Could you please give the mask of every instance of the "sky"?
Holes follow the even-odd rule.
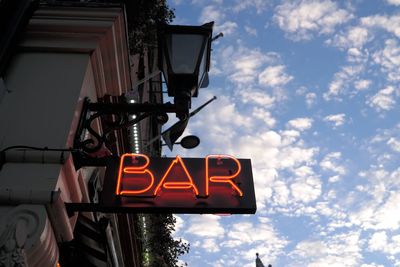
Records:
[[[255,255],[257,251],[265,266],[355,266],[359,267],[400,266],[400,52],[400,0],[364,0],[342,1],[318,0],[169,0],[169,6],[175,9],[176,18],[172,24],[198,25],[215,20],[214,35],[223,32],[224,36],[213,43],[211,58],[210,83],[193,103],[193,109],[214,96],[219,98],[191,119],[184,135],[195,134],[201,138],[200,146],[191,150],[184,150],[175,145],[173,152],[163,151],[166,156],[203,157],[209,154],[229,154],[236,158],[251,158],[257,201],[257,211],[255,215],[218,216],[214,215],[178,215],[175,236],[191,243],[190,253],[180,258],[190,266],[255,266]]]

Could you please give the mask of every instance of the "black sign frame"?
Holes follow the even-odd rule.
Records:
[[[163,213],[186,214],[254,214],[256,211],[256,203],[251,163],[251,159],[236,159],[240,162],[241,168],[239,175],[235,179],[235,183],[239,185],[241,190],[243,190],[243,196],[239,196],[233,192],[227,195],[226,190],[235,191],[227,185],[224,194],[210,192],[209,197],[196,197],[189,189],[187,193],[177,194],[183,196],[175,200],[171,200],[165,197],[163,202],[162,196],[150,197],[138,197],[116,195],[116,190],[118,174],[120,170],[120,157],[110,157],[107,163],[102,192],[100,192],[99,203],[66,203],[69,212],[78,211],[95,211],[107,213]],[[160,179],[160,175],[165,172],[167,168],[175,158],[160,158],[152,157],[150,161],[149,169],[155,172],[156,184]],[[190,172],[197,172],[204,173],[204,158],[181,158]],[[167,192],[164,196],[168,196]]]

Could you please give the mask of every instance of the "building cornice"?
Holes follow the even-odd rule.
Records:
[[[111,95],[118,96],[124,93],[131,88],[129,58],[127,40],[127,35],[124,10],[121,8],[115,8],[57,7],[41,7],[34,14],[27,27],[25,36],[20,44],[20,48],[24,51],[36,51],[70,53],[87,53],[91,55],[91,61],[97,93],[97,97],[102,97],[105,95]]]

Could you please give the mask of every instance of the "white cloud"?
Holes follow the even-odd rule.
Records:
[[[219,245],[215,239],[209,238],[205,238],[207,239],[202,240],[202,248],[206,250],[208,252],[214,253],[220,251]]]
[[[323,121],[329,122],[333,123],[334,127],[336,127],[340,126],[344,124],[346,119],[346,115],[342,113],[338,114],[335,114],[324,117]]]
[[[368,242],[368,248],[370,251],[374,251],[383,252],[387,254],[392,255],[400,254],[400,235],[395,235],[390,238],[385,231],[380,231],[373,234]],[[391,257],[388,258],[391,259]]]
[[[378,209],[376,211],[373,218],[371,218],[371,224],[372,224],[371,228],[376,229],[387,229],[394,230],[399,229],[400,225],[400,207],[398,204],[400,200],[400,193],[392,192],[386,202]]]
[[[309,108],[315,104],[317,96],[315,93],[308,93],[305,95],[306,101],[306,103]]]
[[[193,247],[205,249],[208,253],[218,253],[218,260],[212,260],[208,261],[204,259],[206,266],[249,266],[243,263],[246,262],[254,262],[256,252],[260,253],[260,255],[268,255],[268,259],[273,261],[280,255],[283,253],[283,249],[288,243],[285,237],[280,236],[278,232],[274,229],[273,224],[269,218],[259,216],[254,218],[254,220],[249,220],[249,217],[241,217],[236,220],[224,224],[226,234],[224,239],[208,238],[203,238],[192,243]],[[196,257],[196,255],[191,255],[191,258]],[[193,259],[197,262],[198,259]],[[203,254],[198,253],[199,256]]]
[[[299,95],[304,95],[307,91],[308,90],[307,87],[303,86],[302,86],[297,89],[296,90],[296,94]]]
[[[329,100],[333,97],[331,96],[337,96],[343,91],[345,84],[345,83],[344,79],[343,79],[336,77],[335,80],[330,83],[329,87],[329,91],[323,95],[325,100]],[[337,75],[338,74],[334,75],[337,76]]]
[[[220,23],[225,17],[225,13],[217,6],[213,5],[209,5],[209,6],[204,7],[202,11],[200,16],[199,21],[200,24],[207,23],[213,21],[217,23]]]
[[[341,100],[340,96],[346,92],[345,89],[348,88],[348,84],[352,81],[358,78],[358,75],[364,70],[364,66],[361,64],[357,64],[355,65],[350,65],[342,67],[340,71],[336,73],[335,73],[333,81],[329,84],[329,88],[328,91],[323,94],[324,99],[328,101],[332,99],[332,98],[336,98],[337,100]]]
[[[347,95],[353,97],[361,91],[369,88],[372,82],[371,80],[362,78],[362,74],[366,71],[370,61],[371,56],[370,53],[370,48],[364,48],[365,44],[373,39],[373,35],[370,28],[365,25],[359,25],[348,29],[347,32],[338,34],[334,38],[327,41],[327,43],[343,49],[347,49],[347,59],[348,65],[343,66],[339,71],[335,73],[333,79],[328,87],[328,91],[323,94],[324,99],[328,101],[332,99],[343,101],[342,96]],[[384,57],[377,53],[374,53],[375,63],[379,60],[384,61]],[[354,84],[354,88],[350,85]]]
[[[293,146],[289,146],[282,149],[281,149],[278,160],[279,164],[279,168],[286,168],[290,169],[296,167],[297,167],[303,164],[309,165],[314,163],[314,158],[318,151],[318,148],[305,148]]]
[[[400,141],[397,139],[393,137],[391,137],[387,142],[387,143],[393,151],[398,152],[400,152]]]
[[[371,107],[375,108],[378,111],[387,111],[393,109],[396,103],[396,102],[394,98],[395,90],[393,86],[389,86],[385,88],[384,88],[374,95],[367,100],[367,104]]]
[[[261,106],[265,108],[269,108],[273,107],[276,101],[276,97],[274,97],[263,91],[254,89],[248,89],[246,90],[240,90],[238,93],[239,97],[240,95],[240,100],[244,103],[248,103],[257,105]]]
[[[387,3],[393,5],[397,5],[395,6],[400,5],[400,0],[386,0]]]
[[[220,68],[224,70],[225,73],[233,83],[241,87],[245,84],[247,85],[255,82],[261,70],[266,64],[270,64],[275,62],[275,61],[279,60],[279,56],[275,53],[264,53],[257,49],[251,49],[240,45],[236,47],[232,46],[225,47],[219,54],[219,61],[222,66]]]
[[[367,62],[369,58],[369,53],[367,49],[363,49],[363,50],[356,48],[352,47],[347,50],[347,61],[351,63],[357,63],[361,64]]]
[[[264,214],[266,209],[266,207],[269,203],[271,199],[273,191],[272,187],[275,179],[276,179],[277,175],[276,169],[268,168],[269,169],[254,168],[254,180],[255,190],[257,202],[257,210],[258,214]]]
[[[298,243],[293,251],[289,255],[294,261],[293,266],[307,266],[312,267],[333,266],[337,267],[352,266],[359,266],[362,259],[361,250],[362,241],[361,241],[359,232],[354,231],[327,237],[329,238],[318,240],[308,240]]]
[[[374,263],[371,263],[367,264],[362,264],[361,267],[386,267],[383,265]]]
[[[294,169],[293,172],[297,177],[307,178],[307,177],[315,175],[314,174],[314,172],[310,166],[301,166],[301,167]]]
[[[282,206],[286,206],[288,203],[289,199],[290,191],[287,186],[283,181],[277,181],[274,185],[273,189],[274,191],[273,199],[274,203],[275,203]]]
[[[334,183],[340,181],[340,176],[339,175],[336,175],[329,177],[328,181],[331,183]]]
[[[250,261],[254,261],[256,252],[260,253],[260,255],[268,255],[269,260],[273,260],[284,251],[281,250],[287,245],[288,241],[279,235],[272,225],[271,221],[265,217],[259,217],[257,221],[253,223],[247,220],[233,224],[227,234],[227,240],[220,244],[224,246],[241,251],[237,256],[246,259]],[[239,249],[245,245],[251,245],[251,249]]]
[[[312,176],[308,176],[310,177],[300,177],[295,180],[295,182],[290,185],[292,195],[295,201],[300,201],[306,203],[316,200],[321,194],[322,183],[320,179],[318,177]]]
[[[268,111],[262,108],[255,107],[254,106],[252,115],[253,117],[261,120],[270,128],[274,127],[276,123],[276,119],[272,117],[271,112]]]
[[[344,23],[353,17],[347,10],[341,9],[337,6],[337,3],[329,0],[297,0],[295,1],[288,1],[279,6],[275,10],[275,14],[273,18],[280,28],[285,31],[288,37],[294,40],[308,40],[313,37],[314,33],[321,34],[328,34],[333,32],[336,26]]]
[[[220,221],[220,217],[213,215],[193,215],[190,217],[190,221],[189,223],[190,225],[185,232],[189,234],[201,237],[216,238],[221,238],[223,237],[225,233],[225,229],[221,223]]]
[[[398,14],[391,16],[377,15],[361,18],[361,25],[363,26],[383,29],[390,33],[394,34],[396,37],[400,37],[400,15]]]
[[[183,0],[173,0],[172,3],[173,1],[174,5],[180,5],[181,4]]]
[[[239,43],[236,47],[232,45],[222,48],[220,52],[216,53],[218,62],[217,67],[227,78],[227,80],[235,86],[234,95],[245,104],[255,104],[267,108],[274,107],[276,103],[286,100],[286,92],[279,86],[283,86],[293,78],[285,72],[285,68],[280,62],[280,55],[274,52],[269,52],[265,53],[257,49],[245,47]]]
[[[221,32],[226,36],[233,34],[237,29],[238,27],[237,23],[236,23],[232,21],[226,21],[221,24],[216,24],[214,30],[212,30],[216,33],[220,33]]]
[[[383,232],[378,232],[374,233],[368,243],[370,251],[383,253],[387,255],[387,259],[391,262],[391,266],[400,266],[400,261],[398,255],[399,253],[400,255],[400,235],[395,235],[390,238],[387,234],[388,233],[381,231]],[[378,265],[370,265],[373,267],[378,266]],[[379,267],[382,266],[384,265],[379,265]]]
[[[300,136],[300,132],[292,129],[293,130],[285,130],[280,132],[282,138],[281,145],[284,146],[288,146],[293,144],[298,140]]]
[[[203,132],[206,131],[205,135],[207,138],[208,146],[214,149],[207,153],[220,153],[222,143],[227,154],[234,154],[228,149],[233,145],[229,142],[233,142],[237,137],[239,131],[242,129],[249,132],[253,131],[255,121],[248,115],[238,110],[237,104],[230,98],[226,96],[219,96],[215,102],[206,107],[206,109],[191,119],[188,130],[193,133]],[[203,92],[202,95],[205,99],[210,99],[212,95],[208,95]]]
[[[276,168],[278,165],[277,161],[277,157],[280,151],[279,148],[281,145],[281,136],[274,131],[264,131],[256,136],[251,136],[249,135],[240,137],[236,142],[235,145],[236,154],[238,154],[242,157],[249,157],[253,159],[253,163],[257,166],[261,166],[264,168]]]
[[[285,71],[285,66],[281,65],[276,65],[278,66],[270,66],[266,68],[260,73],[258,77],[259,83],[261,85],[272,87],[281,86],[285,85],[294,78],[293,77],[293,76],[288,75]]]
[[[359,78],[367,65],[372,63],[377,65],[383,73],[387,75],[387,80],[391,82],[396,82],[400,80],[400,46],[397,39],[390,39],[386,40],[382,49],[377,50],[376,47],[365,49],[365,44],[373,39],[377,35],[376,30],[384,30],[398,37],[400,36],[400,15],[397,14],[392,16],[378,15],[361,18],[358,25],[348,28],[347,31],[337,34],[333,38],[328,40],[327,43],[343,49],[347,49],[347,61],[352,64],[343,68],[335,74],[334,78],[330,84],[328,90],[324,95],[325,100],[329,100],[333,99],[342,100],[340,96],[346,94],[350,84],[354,83],[354,87],[357,91],[352,91],[350,95],[355,95],[358,91],[367,89],[373,81]],[[386,110],[391,108],[394,103],[389,97],[380,94],[366,102],[370,105],[380,110]],[[376,52],[371,53],[371,50]]]
[[[362,80],[358,80],[354,82],[354,85],[356,89],[360,91],[363,90],[368,89],[372,82],[373,81],[369,80],[361,79]]]
[[[268,1],[262,0],[237,0],[235,6],[233,7],[233,11],[236,12],[240,12],[249,8],[251,8],[251,7],[256,9],[256,13],[259,14],[266,10],[268,3]]]
[[[291,120],[287,123],[287,127],[296,129],[302,131],[309,129],[312,127],[313,120],[311,118],[307,118],[306,117],[302,118],[298,118]]]
[[[352,211],[349,215],[349,221],[354,225],[360,226],[364,230],[372,229],[373,230],[396,230],[400,229],[400,207],[398,204],[400,200],[400,168],[391,172],[381,169],[373,169],[365,172],[361,172],[359,176],[364,178],[367,182],[363,187],[361,191],[370,196],[369,198],[364,198],[363,203],[359,209]]]
[[[203,8],[198,21],[199,21],[200,24],[208,23],[209,22],[214,21],[214,25],[213,32],[216,33],[223,32],[224,35],[230,35],[234,33],[237,29],[238,27],[237,22],[228,20],[229,21],[225,21],[226,16],[226,10],[220,5],[208,5]]]
[[[383,202],[385,197],[387,197],[389,193],[393,190],[397,191],[400,187],[400,180],[398,180],[400,176],[400,169],[395,170],[391,172],[380,167],[381,168],[373,168],[366,172],[360,172],[360,177],[364,177],[370,183],[366,187],[369,194],[375,198],[377,205]]]
[[[371,251],[377,251],[382,250],[383,252],[387,246],[387,237],[386,232],[382,231],[378,232],[375,232],[372,236],[368,243],[369,249]]]
[[[248,34],[253,36],[257,36],[257,29],[253,28],[249,26],[245,26],[245,30]]]
[[[374,154],[380,154],[384,153],[380,150],[383,148],[384,150],[387,145],[390,149],[395,152],[400,152],[400,124],[397,124],[396,126],[392,128],[379,130],[377,134],[372,138],[370,142],[371,146],[369,148],[369,151],[374,151]],[[373,145],[375,146],[373,148],[372,145]],[[388,152],[387,149],[386,152]]]
[[[364,46],[364,45],[368,40],[369,35],[369,31],[365,28],[361,27],[353,27],[348,30],[346,41],[348,42],[348,45],[352,45],[349,47],[353,47],[360,48]]]
[[[348,28],[346,32],[337,34],[333,37],[333,39],[328,40],[327,43],[344,49],[353,48],[361,49],[372,37],[367,27],[355,26],[355,27]]]
[[[345,168],[337,162],[341,160],[341,153],[339,152],[331,152],[324,157],[320,163],[320,167],[324,170],[329,171],[342,175],[344,175],[346,172]]]
[[[381,50],[374,53],[372,57],[373,57],[374,62],[381,66],[382,71],[387,74],[388,81],[400,81],[400,46],[398,41],[394,39],[390,39],[385,41],[385,47]]]
[[[184,221],[181,217],[177,215],[173,215],[176,221],[175,226],[175,233],[178,233],[185,225]]]

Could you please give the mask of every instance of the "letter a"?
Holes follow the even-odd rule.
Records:
[[[188,189],[192,188],[196,196],[200,195],[196,186],[193,182],[193,180],[186,167],[181,157],[177,156],[175,160],[173,160],[169,167],[162,178],[160,182],[156,188],[154,192],[154,195],[158,195],[157,194],[161,186],[165,189]],[[165,181],[168,176],[169,176],[171,171],[174,166],[179,167],[183,170],[186,177],[187,181],[173,181],[167,182]]]

